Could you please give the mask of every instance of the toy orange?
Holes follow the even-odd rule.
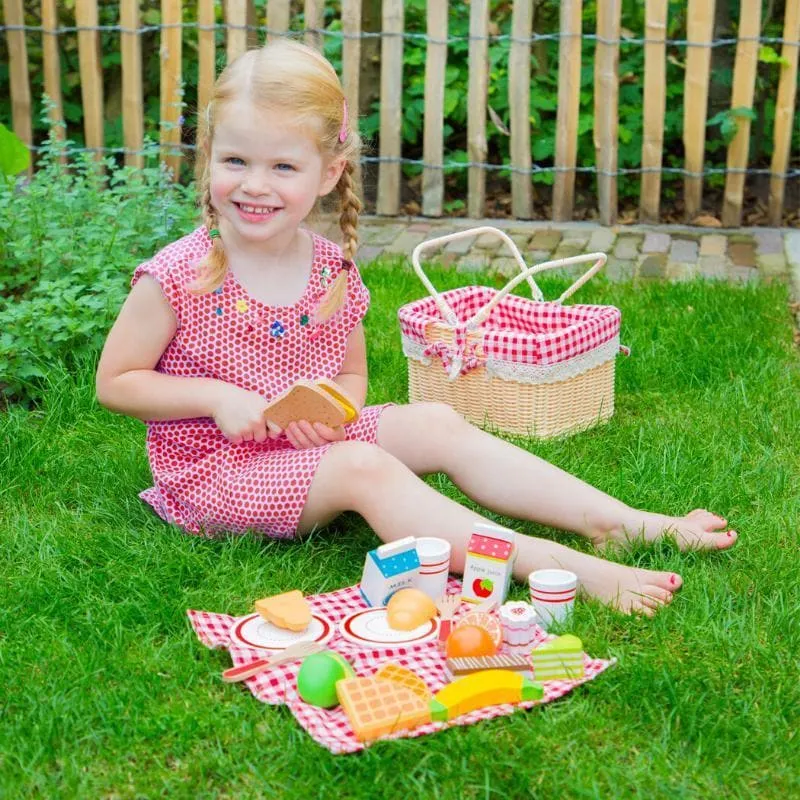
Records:
[[[484,628],[489,632],[497,649],[502,642],[502,628],[497,618],[493,615],[489,613],[477,611],[471,611],[464,615],[457,623],[457,627],[464,625],[472,625]]]
[[[497,654],[497,648],[490,632],[481,626],[473,625],[459,625],[454,629],[446,640],[445,648],[446,658],[489,656]]]

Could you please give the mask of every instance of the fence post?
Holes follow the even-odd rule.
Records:
[[[471,0],[470,8],[469,61],[468,96],[467,147],[469,160],[475,164],[485,164],[488,152],[486,131],[488,76],[488,29],[489,7],[488,0]],[[468,215],[474,219],[484,216],[485,208],[486,171],[484,166],[469,166],[468,171]]]
[[[647,0],[646,6],[644,68],[644,109],[642,155],[642,169],[640,195],[640,222],[658,222],[659,218],[663,143],[666,97],[666,33],[668,0]]]
[[[182,29],[180,25],[182,21],[182,0],[162,0],[161,6],[162,16],[161,45],[160,51],[161,65],[160,88],[160,120],[161,124],[160,141],[162,149],[162,160],[171,171],[174,180],[178,180],[180,171],[181,155],[179,148],[181,141],[182,91]]]
[[[740,108],[752,109],[758,59],[758,53],[761,16],[761,4],[754,3],[743,3],[741,7],[734,72],[731,106],[732,110]],[[737,120],[737,131],[728,148],[727,167],[722,214],[722,226],[733,227],[741,225],[742,207],[745,177],[744,171],[747,167],[751,125],[749,117],[739,116]]]
[[[383,24],[381,56],[380,150],[380,158],[390,160],[381,160],[379,165],[377,202],[376,207],[377,214],[394,215],[399,212],[400,194],[402,123],[402,86],[404,9],[403,0],[383,0]]]
[[[709,78],[714,11],[714,0],[689,0],[687,15],[687,46],[684,91],[684,133],[685,169],[693,174],[684,177],[684,192],[685,214],[688,221],[694,218],[701,208],[706,130]]]
[[[769,225],[781,226],[784,200],[785,180],[784,174],[788,170],[792,132],[795,109],[798,66],[798,50],[800,46],[800,2],[790,0],[786,3],[781,56],[783,60],[776,99],[774,139],[769,198]]]
[[[267,10],[267,27],[269,31],[269,39],[275,38],[289,29],[290,9],[290,0],[269,0]]]
[[[204,112],[211,97],[216,75],[216,54],[215,31],[216,20],[214,0],[198,0],[198,109],[200,113]]]
[[[313,47],[318,50],[322,50],[322,35],[320,32],[324,27],[324,0],[305,0],[304,12],[305,22],[305,29],[304,40],[307,45]]]
[[[27,51],[24,30],[7,30],[6,35],[10,61],[9,68],[10,89],[12,108],[12,123],[14,131],[21,141],[30,147],[32,143],[32,113]],[[24,26],[23,0],[3,0],[4,15],[7,26]],[[28,168],[28,175],[32,174],[32,163]]]
[[[120,19],[123,30],[121,35],[122,79],[123,96],[122,101],[123,131],[126,165],[140,168],[144,165],[141,151],[143,144],[143,101],[141,42],[139,33],[140,21],[138,0],[122,0],[120,7]]]
[[[361,0],[342,0],[342,30],[344,35],[342,49],[342,84],[352,128],[358,131],[360,78],[361,43],[360,33],[361,19]],[[361,196],[362,176],[361,165],[358,160],[354,166],[352,178],[356,188],[356,193]]]
[[[512,216],[529,220],[532,216],[532,199],[530,101],[531,84],[530,77],[530,39],[533,23],[534,8],[532,0],[514,0],[512,12],[512,37],[509,60],[509,97],[510,137],[512,208]]]
[[[424,119],[423,144],[423,160],[427,166],[423,168],[422,183],[422,213],[427,216],[436,217],[441,216],[444,195],[443,148],[444,105],[447,53],[448,19],[448,4],[446,0],[440,2],[427,2],[427,45],[425,69]]]
[[[232,62],[247,50],[247,0],[228,0],[225,4],[227,28],[226,32],[227,40],[226,54],[228,63]]]
[[[95,150],[95,157],[98,162],[103,160],[104,134],[104,96],[100,56],[98,23],[98,8],[96,0],[76,0],[75,13],[78,30],[79,67],[83,108],[85,137],[87,147]]]
[[[63,101],[61,89],[61,70],[57,31],[58,25],[57,7],[55,0],[42,0],[41,7],[42,18],[43,52],[44,90],[52,105],[49,113],[50,129],[53,136],[58,140],[63,141],[66,136],[63,113]],[[60,160],[66,163],[66,157],[63,153]]]
[[[599,215],[601,224],[609,226],[615,224],[618,211],[617,178],[618,156],[619,43],[621,23],[621,0],[598,0],[597,13],[597,40],[595,58],[594,83],[594,141],[596,154]]]
[[[560,23],[561,37],[559,41],[558,102],[556,128],[556,149],[552,217],[554,221],[567,221],[572,218],[574,203],[575,171],[576,164],[581,62],[582,0],[562,0],[560,7]]]

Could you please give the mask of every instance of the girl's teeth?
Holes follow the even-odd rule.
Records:
[[[241,205],[242,210],[248,213],[263,214],[265,215],[270,213],[274,210],[271,208],[253,207],[251,206]]]

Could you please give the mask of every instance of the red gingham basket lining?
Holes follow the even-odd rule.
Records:
[[[385,662],[390,661],[409,668],[423,679],[431,692],[435,692],[447,683],[444,668],[444,660],[434,641],[411,647],[367,649],[344,640],[338,632],[339,622],[352,612],[366,608],[356,585],[325,594],[306,597],[313,609],[327,617],[336,626],[337,632],[326,646],[340,653],[350,661],[357,675],[370,676]],[[330,710],[322,709],[304,703],[297,695],[296,680],[299,662],[273,668],[244,682],[257,699],[268,704],[286,704],[300,724],[316,742],[334,753],[352,753],[364,749],[366,745],[357,741],[351,730],[344,711],[339,707]],[[517,710],[552,701],[566,694],[579,685],[593,679],[614,662],[584,656],[585,677],[576,681],[552,681],[545,683],[545,695],[542,701],[522,703],[518,706],[508,704],[481,709],[459,717],[448,723],[431,723],[409,731],[402,731],[383,738],[392,739],[417,737],[456,725],[461,726],[512,713]],[[240,618],[196,610],[187,610],[188,617],[201,642],[210,648],[228,648],[234,666],[243,665],[263,656],[263,652],[231,644],[230,631]],[[460,592],[460,582],[452,578],[448,586],[451,593]],[[536,643],[550,638],[542,629],[537,628]]]
[[[619,309],[609,306],[578,304],[566,306],[552,302],[538,302],[514,295],[507,295],[491,312],[482,325],[484,350],[487,358],[525,364],[551,365],[565,361],[592,350],[614,338],[620,331],[621,315]],[[429,324],[444,321],[432,296],[402,306],[398,312],[401,329],[404,335],[424,346],[428,344],[426,329]],[[466,323],[499,292],[488,287],[471,286],[440,293],[442,297],[453,310],[459,323]]]

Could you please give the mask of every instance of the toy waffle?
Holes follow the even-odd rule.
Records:
[[[319,422],[332,428],[347,424],[358,419],[357,406],[337,384],[324,378],[316,381],[299,380],[269,405],[264,413],[266,418],[283,428],[287,427],[290,422],[304,420]]]
[[[512,239],[500,229],[483,226],[424,241],[412,253],[412,265],[430,296],[405,305],[398,310],[404,355],[408,358],[409,400],[446,402],[475,425],[485,425],[504,433],[543,439],[581,431],[613,416],[615,358],[619,351],[620,310],[612,306],[580,304],[566,306],[562,303],[605,265],[606,254],[590,253],[527,267]],[[461,238],[492,233],[502,239],[522,271],[500,291],[485,286],[469,286],[438,293],[419,264],[422,251]],[[547,303],[532,277],[545,270],[569,268],[582,262],[594,262],[558,299]],[[532,299],[509,294],[524,279],[530,286]]]
[[[391,662],[387,662],[373,675],[377,679],[393,681],[407,688],[424,700],[430,700],[431,694],[424,681],[420,677],[410,670]]]
[[[349,720],[356,738],[361,742],[368,741],[393,732],[411,729],[431,721],[429,704],[410,689],[392,680],[384,680],[373,677],[343,679],[336,684],[338,698]]]

